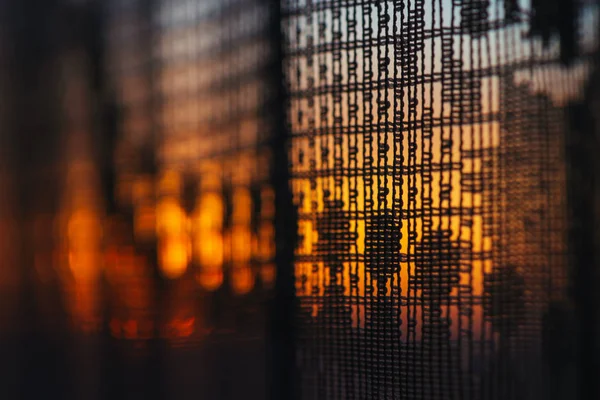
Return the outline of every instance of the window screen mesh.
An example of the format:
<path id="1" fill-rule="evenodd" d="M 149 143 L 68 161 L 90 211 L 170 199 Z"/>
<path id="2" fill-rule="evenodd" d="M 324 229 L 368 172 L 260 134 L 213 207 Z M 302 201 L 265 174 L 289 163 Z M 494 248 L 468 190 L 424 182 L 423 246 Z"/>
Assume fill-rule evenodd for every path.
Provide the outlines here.
<path id="1" fill-rule="evenodd" d="M 580 101 L 591 66 L 588 54 L 592 49 L 596 18 L 595 9 L 587 7 L 579 29 L 584 38 L 581 57 L 567 67 L 561 64 L 559 44 L 528 36 L 530 5 L 496 1 L 309 1 L 284 1 L 284 24 L 291 135 L 292 185 L 298 212 L 298 239 L 295 264 L 296 290 L 299 301 L 297 359 L 302 399 L 395 399 L 564 398 L 573 395 L 575 329 L 569 283 L 565 138 L 571 132 L 566 120 L 569 103 Z"/>
<path id="2" fill-rule="evenodd" d="M 0 398 L 122 399 L 419 399 L 600 399 L 599 220 L 600 89 L 597 1 L 580 0 L 0 0 Z"/>

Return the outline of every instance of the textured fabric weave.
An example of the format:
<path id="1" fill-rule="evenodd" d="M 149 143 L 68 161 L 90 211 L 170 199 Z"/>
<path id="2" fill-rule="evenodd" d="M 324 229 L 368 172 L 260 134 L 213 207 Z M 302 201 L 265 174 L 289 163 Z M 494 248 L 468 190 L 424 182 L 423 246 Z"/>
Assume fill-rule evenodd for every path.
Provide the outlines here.
<path id="1" fill-rule="evenodd" d="M 587 7 L 581 20 L 581 55 L 569 67 L 562 65 L 558 42 L 546 46 L 536 37 L 529 37 L 528 7 L 514 2 L 477 0 L 355 1 L 284 1 L 284 22 L 291 134 L 292 183 L 299 216 L 299 239 L 295 264 L 296 292 L 299 299 L 297 358 L 302 399 L 496 399 L 568 397 L 574 393 L 575 326 L 569 288 L 565 139 L 570 130 L 566 121 L 569 104 L 581 100 L 592 63 L 585 54 L 593 50 L 595 9 Z"/>

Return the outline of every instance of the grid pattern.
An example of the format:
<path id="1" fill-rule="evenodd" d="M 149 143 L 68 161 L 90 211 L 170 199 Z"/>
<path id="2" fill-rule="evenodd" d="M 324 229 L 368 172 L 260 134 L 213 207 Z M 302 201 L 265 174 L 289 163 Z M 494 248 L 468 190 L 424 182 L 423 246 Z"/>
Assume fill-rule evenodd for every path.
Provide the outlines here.
<path id="1" fill-rule="evenodd" d="M 292 183 L 298 211 L 299 239 L 296 252 L 296 292 L 300 303 L 297 350 L 301 397 L 308 399 L 472 399 L 545 398 L 570 386 L 572 363 L 560 370 L 543 368 L 550 358 L 569 359 L 547 350 L 553 346 L 569 349 L 569 339 L 558 339 L 553 327 L 556 322 L 568 331 L 574 327 L 568 322 L 566 208 L 564 145 L 566 105 L 580 94 L 589 66 L 584 56 L 575 67 L 561 67 L 558 46 L 544 46 L 536 38 L 527 38 L 526 8 L 518 2 L 477 0 L 380 0 L 283 1 L 291 137 Z"/>

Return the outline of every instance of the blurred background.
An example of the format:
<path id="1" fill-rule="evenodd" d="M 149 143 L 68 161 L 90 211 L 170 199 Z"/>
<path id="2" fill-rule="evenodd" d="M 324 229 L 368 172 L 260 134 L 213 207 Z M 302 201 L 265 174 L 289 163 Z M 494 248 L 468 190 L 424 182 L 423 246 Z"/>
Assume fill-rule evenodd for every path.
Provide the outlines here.
<path id="1" fill-rule="evenodd" d="M 265 77 L 278 67 L 271 49 L 270 5 L 261 1 L 128 1 L 26 0 L 0 3 L 0 294 L 0 389 L 2 398 L 116 399 L 121 398 L 266 398 L 266 308 L 275 280 L 274 225 L 275 205 L 270 173 L 271 134 L 277 113 L 265 114 L 279 94 Z"/>

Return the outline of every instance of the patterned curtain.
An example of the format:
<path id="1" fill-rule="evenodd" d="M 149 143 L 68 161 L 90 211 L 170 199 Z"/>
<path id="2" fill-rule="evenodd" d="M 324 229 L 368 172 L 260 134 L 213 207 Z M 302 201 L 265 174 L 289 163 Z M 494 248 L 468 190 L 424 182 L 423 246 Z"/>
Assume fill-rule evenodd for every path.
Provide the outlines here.
<path id="1" fill-rule="evenodd" d="M 589 0 L 14 0 L 0 3 L 0 313 L 0 394 L 1 398 L 124 399 L 458 399 L 600 399 L 600 188 L 599 53 L 599 4 Z"/>
<path id="2" fill-rule="evenodd" d="M 575 134 L 569 120 L 574 104 L 582 102 L 594 69 L 593 53 L 596 45 L 597 9 L 588 4 L 576 11 L 575 6 L 557 2 L 558 11 L 537 3 L 480 0 L 432 1 L 287 1 L 283 4 L 291 143 L 292 186 L 298 211 L 298 239 L 295 263 L 296 291 L 298 298 L 296 359 L 301 399 L 471 399 L 566 398 L 576 395 L 577 383 L 587 373 L 577 366 L 577 320 L 578 268 L 591 269 L 591 259 L 582 260 L 569 244 L 570 225 L 576 224 L 568 189 L 577 173 L 593 174 L 591 165 L 576 173 L 568 143 Z M 569 23 L 576 27 L 577 35 L 568 36 Z"/>

